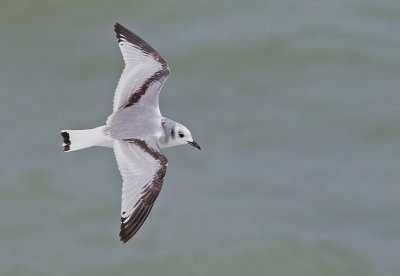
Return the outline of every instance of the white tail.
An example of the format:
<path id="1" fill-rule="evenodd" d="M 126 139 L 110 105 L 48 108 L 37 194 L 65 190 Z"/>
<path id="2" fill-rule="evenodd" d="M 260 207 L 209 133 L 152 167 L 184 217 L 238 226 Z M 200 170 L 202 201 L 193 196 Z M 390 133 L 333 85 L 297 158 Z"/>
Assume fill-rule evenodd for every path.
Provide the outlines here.
<path id="1" fill-rule="evenodd" d="M 93 129 L 77 130 L 62 130 L 61 135 L 63 139 L 63 143 L 62 145 L 64 148 L 63 152 L 78 150 L 94 146 L 113 147 L 113 140 L 107 136 L 104 132 L 105 126 L 101 126 Z"/>

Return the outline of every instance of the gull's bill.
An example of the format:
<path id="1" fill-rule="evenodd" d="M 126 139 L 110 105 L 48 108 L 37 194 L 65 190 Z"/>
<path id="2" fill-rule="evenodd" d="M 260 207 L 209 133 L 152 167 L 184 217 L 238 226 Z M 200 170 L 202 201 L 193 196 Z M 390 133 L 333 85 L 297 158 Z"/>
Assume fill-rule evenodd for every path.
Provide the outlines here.
<path id="1" fill-rule="evenodd" d="M 188 141 L 187 143 L 192 146 L 200 150 L 201 150 L 201 148 L 197 142 L 193 141 Z"/>

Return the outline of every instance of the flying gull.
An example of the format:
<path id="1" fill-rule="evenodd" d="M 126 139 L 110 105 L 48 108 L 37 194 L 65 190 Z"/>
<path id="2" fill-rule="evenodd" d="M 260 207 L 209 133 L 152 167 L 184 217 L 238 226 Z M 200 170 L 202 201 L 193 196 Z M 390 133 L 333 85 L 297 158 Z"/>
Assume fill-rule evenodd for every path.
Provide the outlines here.
<path id="1" fill-rule="evenodd" d="M 77 130 L 61 130 L 63 141 L 64 153 L 94 146 L 108 147 L 113 148 L 122 179 L 121 222 L 120 239 L 124 244 L 133 237 L 145 221 L 161 189 L 167 169 L 167 159 L 163 154 L 160 149 L 179 145 L 188 144 L 200 150 L 200 146 L 193 140 L 190 131 L 183 125 L 162 116 L 160 112 L 158 100 L 160 91 L 170 72 L 168 65 L 161 55 L 142 39 L 118 23 L 115 23 L 114 28 L 125 65 L 114 95 L 113 112 L 108 118 L 105 125 L 93 129 Z"/>

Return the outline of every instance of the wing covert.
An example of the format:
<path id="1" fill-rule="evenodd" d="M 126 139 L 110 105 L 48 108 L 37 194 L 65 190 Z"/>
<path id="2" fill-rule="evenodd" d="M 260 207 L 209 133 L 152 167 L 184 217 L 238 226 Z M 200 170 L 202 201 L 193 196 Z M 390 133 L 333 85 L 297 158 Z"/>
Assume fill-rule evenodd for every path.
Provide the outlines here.
<path id="1" fill-rule="evenodd" d="M 140 99 L 146 94 L 152 94 L 147 97 L 154 98 L 151 102 L 154 108 L 158 109 L 158 98 L 161 87 L 169 75 L 169 68 L 166 62 L 158 52 L 154 50 L 151 46 L 138 36 L 118 23 L 115 23 L 114 28 L 122 55 L 125 63 L 125 67 L 120 78 L 114 97 L 113 112 L 123 108 L 138 104 Z M 159 83 L 159 85 L 154 84 Z"/>
<path id="2" fill-rule="evenodd" d="M 125 243 L 135 235 L 146 219 L 161 189 L 166 172 L 167 166 L 167 159 L 160 151 L 156 138 L 150 139 L 131 139 L 115 142 L 114 150 L 119 169 L 123 180 L 122 190 L 121 213 L 121 223 L 120 240 Z"/>

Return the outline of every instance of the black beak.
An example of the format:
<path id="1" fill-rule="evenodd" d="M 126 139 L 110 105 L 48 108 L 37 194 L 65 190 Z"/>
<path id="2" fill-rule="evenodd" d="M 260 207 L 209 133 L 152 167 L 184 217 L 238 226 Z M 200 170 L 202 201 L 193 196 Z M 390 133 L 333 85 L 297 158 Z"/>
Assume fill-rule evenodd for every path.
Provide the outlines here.
<path id="1" fill-rule="evenodd" d="M 194 141 L 192 142 L 188 141 L 187 143 L 192 146 L 197 148 L 197 149 L 201 150 L 200 146 L 195 142 Z"/>

